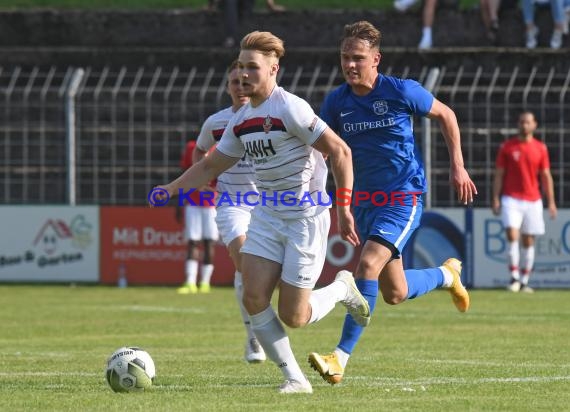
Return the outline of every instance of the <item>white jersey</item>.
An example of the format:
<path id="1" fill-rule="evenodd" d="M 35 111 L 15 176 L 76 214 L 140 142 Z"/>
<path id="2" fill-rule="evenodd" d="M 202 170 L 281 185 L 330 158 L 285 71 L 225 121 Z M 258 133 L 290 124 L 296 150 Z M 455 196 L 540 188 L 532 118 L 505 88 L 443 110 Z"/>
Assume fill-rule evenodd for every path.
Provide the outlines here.
<path id="1" fill-rule="evenodd" d="M 218 198 L 220 206 L 229 205 L 233 205 L 248 206 L 241 202 L 243 194 L 250 192 L 257 192 L 255 181 L 254 170 L 250 162 L 243 156 L 237 163 L 220 175 L 217 180 L 217 186 Z M 201 151 L 208 152 L 220 140 L 225 129 L 229 121 L 234 115 L 231 106 L 208 117 L 204 123 L 197 139 L 196 145 Z M 251 197 L 254 201 L 256 197 Z"/>
<path id="2" fill-rule="evenodd" d="M 217 148 L 221 152 L 231 157 L 242 157 L 245 153 L 254 165 L 257 188 L 260 194 L 258 205 L 263 207 L 264 211 L 286 219 L 313 216 L 330 207 L 330 198 L 326 192 L 326 182 L 328 171 L 322 154 L 311 146 L 320 137 L 327 127 L 326 123 L 319 118 L 306 101 L 276 86 L 267 100 L 255 108 L 249 103 L 238 110 L 227 126 Z"/>

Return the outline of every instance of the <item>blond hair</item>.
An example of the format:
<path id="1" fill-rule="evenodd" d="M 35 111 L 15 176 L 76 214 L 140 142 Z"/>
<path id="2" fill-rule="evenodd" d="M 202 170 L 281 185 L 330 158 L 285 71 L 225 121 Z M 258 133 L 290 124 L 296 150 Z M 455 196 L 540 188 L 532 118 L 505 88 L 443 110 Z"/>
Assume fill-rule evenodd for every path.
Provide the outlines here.
<path id="1" fill-rule="evenodd" d="M 344 32 L 341 41 L 343 41 L 349 38 L 355 38 L 369 42 L 371 47 L 379 49 L 382 35 L 380 31 L 373 25 L 367 21 L 359 21 L 354 23 L 345 25 L 344 28 Z"/>
<path id="2" fill-rule="evenodd" d="M 241 50 L 252 50 L 257 51 L 267 56 L 272 56 L 280 59 L 285 53 L 284 43 L 281 39 L 269 32 L 254 31 L 246 35 L 241 41 L 240 46 Z"/>

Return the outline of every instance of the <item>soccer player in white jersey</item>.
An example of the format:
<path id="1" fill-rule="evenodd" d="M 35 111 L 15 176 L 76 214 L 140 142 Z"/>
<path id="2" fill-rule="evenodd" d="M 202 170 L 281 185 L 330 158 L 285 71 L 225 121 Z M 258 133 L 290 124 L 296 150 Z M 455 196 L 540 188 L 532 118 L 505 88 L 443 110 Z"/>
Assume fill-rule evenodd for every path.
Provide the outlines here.
<path id="1" fill-rule="evenodd" d="M 270 304 L 274 289 L 280 280 L 278 307 L 279 318 L 289 327 L 296 328 L 318 321 L 333 309 L 337 302 L 342 302 L 357 322 L 364 325 L 368 323 L 369 311 L 368 303 L 358 291 L 350 272 L 341 271 L 330 285 L 316 291 L 312 290 L 322 270 L 326 254 L 327 235 L 330 227 L 329 198 L 325 191 L 327 172 L 323 154 L 329 157 L 337 187 L 352 190 L 353 181 L 351 153 L 347 145 L 316 115 L 307 102 L 277 86 L 276 79 L 284 49 L 282 40 L 270 33 L 255 31 L 242 38 L 238 64 L 240 78 L 245 95 L 250 96 L 250 102 L 242 107 L 229 122 L 215 151 L 169 184 L 155 188 L 167 191 L 169 195 L 180 194 L 179 190 L 199 187 L 233 165 L 245 154 L 253 161 L 259 200 L 254 209 L 244 245 L 241 249 L 245 307 L 249 313 L 252 327 L 267 355 L 280 369 L 286 381 L 279 387 L 279 393 L 312 393 L 312 387 L 297 363 L 284 328 Z M 348 203 L 337 208 L 340 232 L 344 239 L 354 245 L 359 243 Z"/>
<path id="2" fill-rule="evenodd" d="M 238 303 L 247 334 L 247 339 L 245 347 L 245 358 L 247 362 L 253 363 L 265 361 L 266 356 L 255 335 L 250 324 L 249 316 L 243 304 L 243 289 L 240 250 L 245 240 L 253 206 L 239 202 L 239 193 L 256 192 L 255 179 L 253 168 L 250 162 L 244 157 L 217 178 L 217 189 L 220 200 L 216 215 L 216 221 L 222 240 L 228 249 L 231 258 L 236 268 L 234 280 L 235 292 Z M 207 118 L 198 137 L 193 156 L 193 163 L 200 161 L 219 141 L 229 121 L 236 111 L 249 101 L 248 97 L 244 95 L 238 74 L 237 65 L 237 59 L 228 67 L 228 76 L 227 91 L 231 98 L 233 105 L 213 114 Z M 221 196 L 228 196 L 228 202 L 222 201 Z"/>

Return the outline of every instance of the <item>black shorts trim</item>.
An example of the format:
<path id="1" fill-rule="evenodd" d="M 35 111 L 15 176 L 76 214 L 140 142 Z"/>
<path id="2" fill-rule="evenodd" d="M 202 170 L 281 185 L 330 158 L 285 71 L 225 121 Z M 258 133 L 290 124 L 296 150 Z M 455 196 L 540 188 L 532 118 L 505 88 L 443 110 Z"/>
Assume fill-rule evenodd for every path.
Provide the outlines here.
<path id="1" fill-rule="evenodd" d="M 368 237 L 368 241 L 369 240 L 382 245 L 389 249 L 390 250 L 392 254 L 392 258 L 390 259 L 399 259 L 400 257 L 400 253 L 396 247 L 391 243 L 385 239 L 377 235 L 371 235 Z"/>

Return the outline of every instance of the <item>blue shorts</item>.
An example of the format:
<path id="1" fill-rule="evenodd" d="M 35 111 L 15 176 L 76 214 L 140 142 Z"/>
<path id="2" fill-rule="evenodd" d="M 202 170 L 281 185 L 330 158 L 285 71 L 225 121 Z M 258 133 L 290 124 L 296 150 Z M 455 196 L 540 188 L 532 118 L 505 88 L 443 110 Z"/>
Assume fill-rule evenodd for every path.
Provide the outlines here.
<path id="1" fill-rule="evenodd" d="M 405 197 L 403 205 L 398 202 L 391 205 L 380 206 L 369 208 L 354 207 L 354 214 L 358 231 L 362 241 L 372 240 L 381 243 L 387 243 L 393 246 L 394 258 L 398 258 L 412 234 L 419 226 L 423 209 L 422 196 L 410 195 Z"/>

